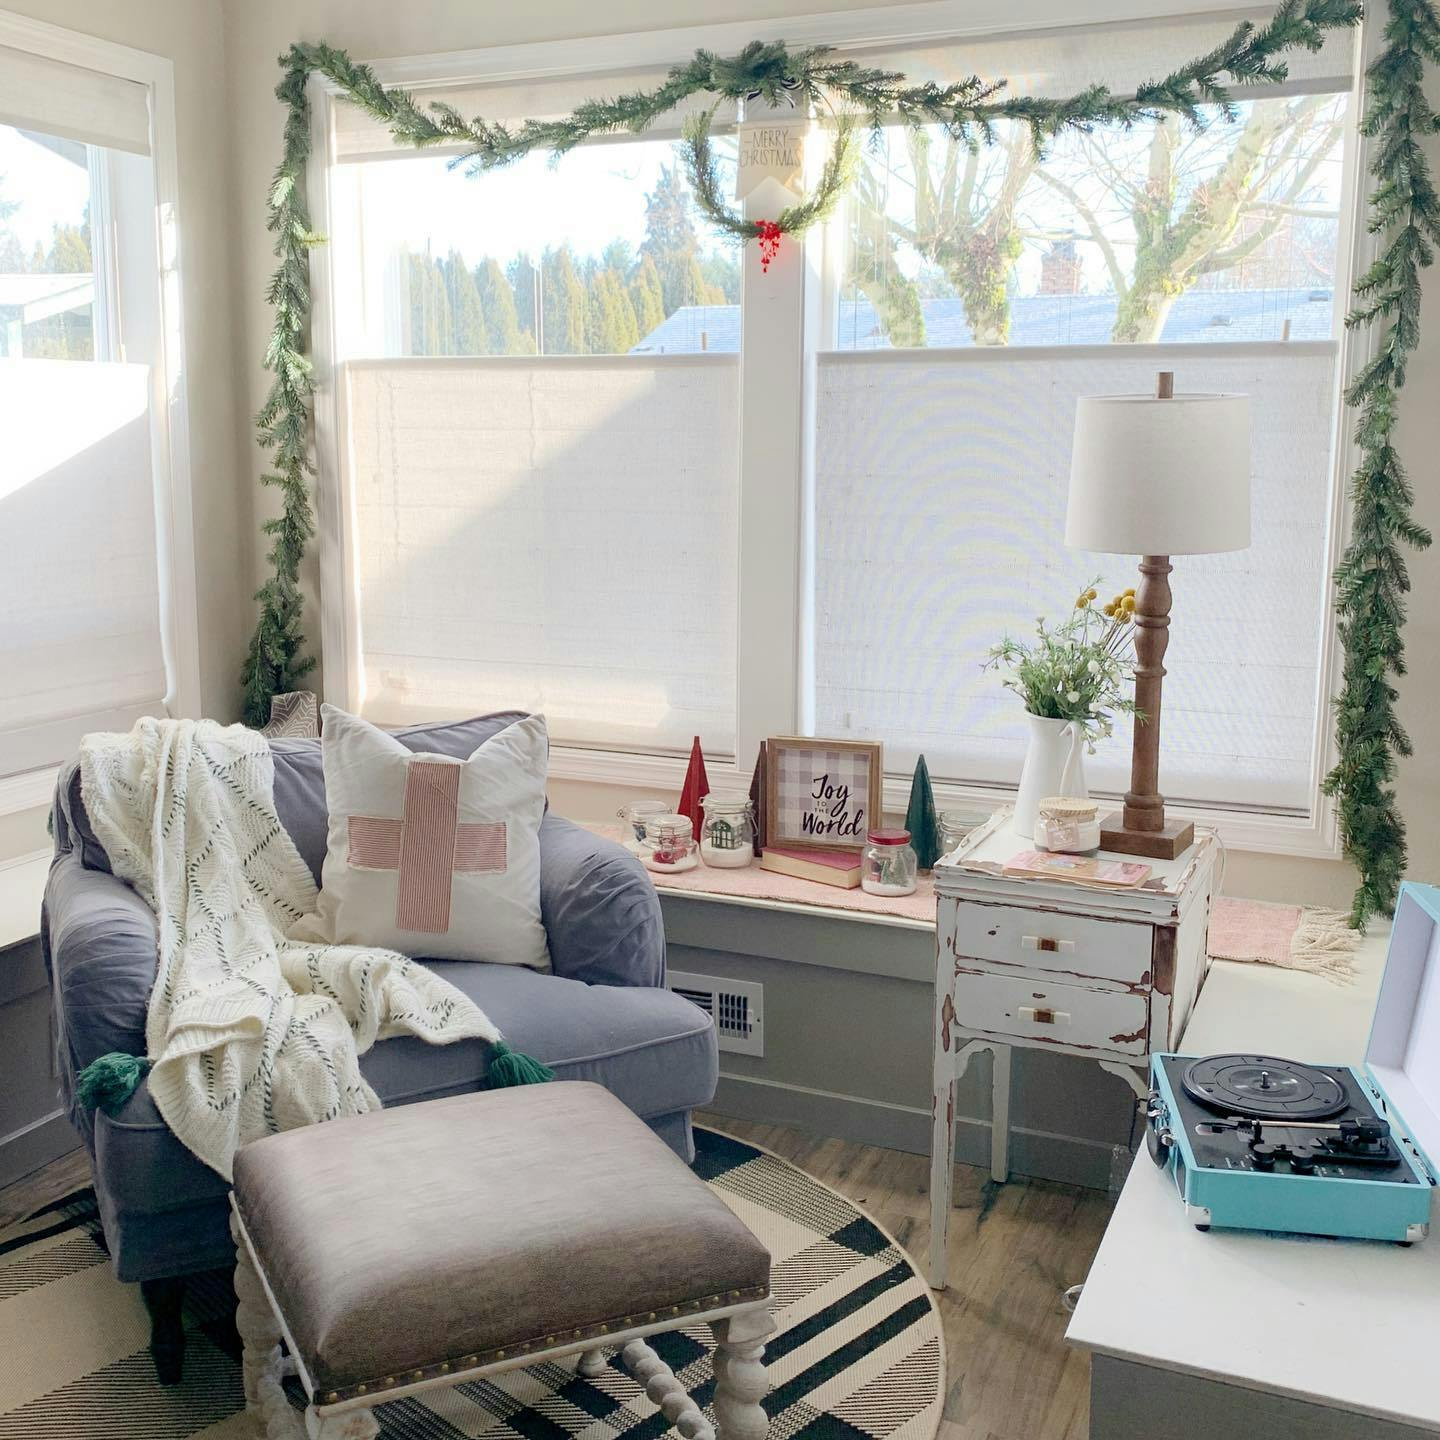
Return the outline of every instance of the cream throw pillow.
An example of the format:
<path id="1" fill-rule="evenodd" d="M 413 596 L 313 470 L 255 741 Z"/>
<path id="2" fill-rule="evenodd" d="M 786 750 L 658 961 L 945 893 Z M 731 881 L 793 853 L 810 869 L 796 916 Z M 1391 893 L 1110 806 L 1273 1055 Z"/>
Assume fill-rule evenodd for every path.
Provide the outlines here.
<path id="1" fill-rule="evenodd" d="M 328 705 L 323 707 L 322 756 L 329 819 L 327 847 L 316 913 L 302 918 L 289 933 L 297 939 L 392 948 L 410 956 L 550 967 L 546 937 L 541 918 L 539 830 L 544 813 L 548 742 L 544 716 L 532 716 L 512 724 L 482 744 L 467 760 L 415 752 L 364 720 Z"/>

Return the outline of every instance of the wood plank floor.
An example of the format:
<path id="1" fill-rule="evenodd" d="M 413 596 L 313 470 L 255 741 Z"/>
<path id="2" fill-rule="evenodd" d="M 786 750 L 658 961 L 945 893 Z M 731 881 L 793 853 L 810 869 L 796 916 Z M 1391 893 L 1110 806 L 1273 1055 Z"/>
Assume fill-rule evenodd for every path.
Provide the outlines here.
<path id="1" fill-rule="evenodd" d="M 1060 1303 L 1063 1290 L 1084 1279 L 1113 1208 L 1114 1197 L 1103 1192 L 1021 1178 L 996 1187 L 982 1169 L 957 1165 L 949 1241 L 949 1285 L 937 1295 L 947 1344 L 948 1392 L 938 1440 L 1087 1440 L 1089 1358 L 1063 1343 L 1068 1316 Z M 898 1239 L 923 1275 L 929 1240 L 928 1157 L 814 1136 L 790 1127 L 757 1124 L 716 1115 L 700 1115 L 700 1123 L 774 1151 L 856 1202 Z"/>
<path id="2" fill-rule="evenodd" d="M 1084 1278 L 1110 1215 L 1114 1199 L 1105 1193 L 1021 1178 L 997 1187 L 976 1167 L 957 1166 L 949 1245 L 949 1286 L 938 1295 L 948 1351 L 948 1394 L 938 1440 L 1087 1440 L 1089 1359 L 1064 1344 L 1063 1290 Z M 901 1242 L 923 1274 L 928 1244 L 928 1160 L 925 1156 L 819 1137 L 794 1128 L 757 1124 L 715 1115 L 701 1115 L 701 1123 L 776 1152 L 859 1204 Z M 88 1159 L 81 1150 L 0 1191 L 0 1227 L 89 1181 Z"/>

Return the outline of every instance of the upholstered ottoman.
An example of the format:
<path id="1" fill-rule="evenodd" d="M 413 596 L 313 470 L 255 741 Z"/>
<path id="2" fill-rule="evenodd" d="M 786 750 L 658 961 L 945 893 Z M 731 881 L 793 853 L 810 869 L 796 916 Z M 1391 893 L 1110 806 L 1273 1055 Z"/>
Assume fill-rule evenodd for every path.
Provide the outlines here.
<path id="1" fill-rule="evenodd" d="M 768 1312 L 770 1255 L 755 1237 L 650 1129 L 602 1087 L 574 1081 L 462 1095 L 293 1130 L 249 1144 L 236 1154 L 232 1202 L 246 1399 L 269 1439 L 368 1440 L 379 1432 L 370 1407 L 402 1396 L 572 1354 L 582 1374 L 598 1375 L 607 1363 L 601 1347 L 622 1346 L 622 1361 L 687 1440 L 762 1440 L 767 1431 L 763 1343 L 774 1327 Z M 700 1321 L 709 1322 L 717 1342 L 713 1427 L 643 1337 Z M 303 1423 L 281 1389 L 285 1371 L 297 1373 L 310 1401 Z"/>

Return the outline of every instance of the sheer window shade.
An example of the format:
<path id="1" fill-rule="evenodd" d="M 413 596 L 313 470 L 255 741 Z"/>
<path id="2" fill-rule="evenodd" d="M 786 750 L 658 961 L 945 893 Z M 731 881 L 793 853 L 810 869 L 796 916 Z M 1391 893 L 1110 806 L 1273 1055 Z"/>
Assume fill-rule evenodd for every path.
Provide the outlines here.
<path id="1" fill-rule="evenodd" d="M 883 739 L 890 768 L 903 771 L 923 751 L 936 776 L 959 781 L 1013 783 L 1025 751 L 1020 701 L 980 667 L 987 649 L 1008 631 L 1024 639 L 1037 615 L 1060 619 L 1092 576 L 1104 575 L 1103 596 L 1136 583 L 1135 558 L 1069 551 L 1062 540 L 1075 401 L 1079 395 L 1147 391 L 1158 368 L 1175 369 L 1177 389 L 1243 392 L 1251 396 L 1254 542 L 1246 553 L 1177 558 L 1164 718 L 1162 788 L 1174 799 L 1304 810 L 1311 802 L 1326 559 L 1335 360 L 1331 344 L 1235 349 L 1218 346 L 1073 348 L 826 354 L 819 361 L 815 520 L 813 725 L 817 734 Z M 1122 792 L 1128 776 L 1129 730 L 1102 745 L 1088 766 L 1094 789 Z"/>
<path id="2" fill-rule="evenodd" d="M 737 605 L 738 371 L 735 356 L 367 361 L 347 363 L 364 713 L 383 724 L 510 707 L 544 711 L 559 743 L 682 751 L 698 732 L 711 752 L 733 751 Z"/>
<path id="3" fill-rule="evenodd" d="M 5 538 L 3 621 L 0 630 L 0 775 L 20 773 L 62 761 L 88 730 L 127 728 L 139 714 L 162 713 L 167 686 L 161 633 L 147 366 L 25 360 L 0 362 L 0 434 L 6 436 L 6 465 L 0 476 L 0 532 Z"/>
<path id="4" fill-rule="evenodd" d="M 0 45 L 0 124 L 39 131 L 68 140 L 141 154 L 150 153 L 150 131 L 147 87 L 123 78 Z"/>

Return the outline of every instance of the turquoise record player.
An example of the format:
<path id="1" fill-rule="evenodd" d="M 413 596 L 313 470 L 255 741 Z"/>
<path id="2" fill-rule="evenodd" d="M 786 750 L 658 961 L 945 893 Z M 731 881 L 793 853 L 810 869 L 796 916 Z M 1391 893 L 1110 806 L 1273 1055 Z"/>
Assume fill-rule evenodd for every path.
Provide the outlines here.
<path id="1" fill-rule="evenodd" d="M 1234 1228 L 1413 1242 L 1427 1235 L 1440 1155 L 1440 888 L 1406 882 L 1401 889 L 1363 1066 L 1303 1063 L 1259 1054 L 1153 1055 L 1147 1141 L 1152 1158 L 1171 1176 L 1191 1222 L 1199 1229 Z"/>

